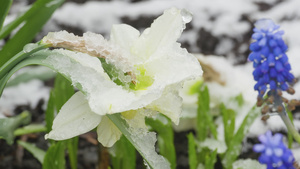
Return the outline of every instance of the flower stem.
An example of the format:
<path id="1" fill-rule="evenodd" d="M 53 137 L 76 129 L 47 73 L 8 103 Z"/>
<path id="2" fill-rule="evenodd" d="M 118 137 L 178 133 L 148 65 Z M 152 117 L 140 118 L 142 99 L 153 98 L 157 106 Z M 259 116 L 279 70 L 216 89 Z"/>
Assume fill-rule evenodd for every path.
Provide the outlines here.
<path id="1" fill-rule="evenodd" d="M 16 65 L 20 62 L 28 57 L 32 54 L 40 50 L 47 48 L 48 46 L 45 44 L 36 43 L 36 44 L 31 50 L 26 52 L 24 50 L 20 52 L 11 58 L 0 67 L 0 79 L 4 78 L 5 75 Z"/>
<path id="2" fill-rule="evenodd" d="M 281 97 L 279 95 L 275 95 L 275 100 L 274 98 L 275 105 L 274 103 L 275 107 L 280 107 L 278 106 L 282 107 L 282 111 L 280 112 L 279 110 L 278 113 L 279 115 L 285 124 L 288 130 L 288 132 L 290 132 L 294 138 L 298 143 L 299 145 L 300 143 L 300 135 L 297 130 L 294 126 L 289 118 L 285 108 L 282 101 Z"/>

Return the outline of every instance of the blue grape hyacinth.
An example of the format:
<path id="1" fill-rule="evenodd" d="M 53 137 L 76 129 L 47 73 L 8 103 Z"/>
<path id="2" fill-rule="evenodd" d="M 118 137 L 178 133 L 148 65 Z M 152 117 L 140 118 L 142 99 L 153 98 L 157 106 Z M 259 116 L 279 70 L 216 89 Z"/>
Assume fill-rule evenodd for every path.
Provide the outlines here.
<path id="1" fill-rule="evenodd" d="M 288 61 L 288 58 L 285 52 L 287 51 L 287 46 L 283 40 L 281 36 L 285 33 L 281 30 L 278 30 L 280 26 L 275 24 L 272 20 L 268 19 L 260 19 L 255 24 L 254 33 L 251 38 L 255 40 L 250 46 L 250 50 L 252 51 L 247 59 L 253 62 L 254 71 L 253 72 L 254 79 L 257 83 L 255 84 L 254 89 L 258 91 L 258 97 L 262 98 L 267 91 L 277 91 L 275 92 L 287 91 L 292 94 L 294 91 L 289 85 L 294 81 L 294 77 L 292 73 L 290 73 L 291 67 Z"/>
<path id="2" fill-rule="evenodd" d="M 267 131 L 264 135 L 259 136 L 258 140 L 262 143 L 254 145 L 253 150 L 258 153 L 262 153 L 261 154 L 259 158 L 259 162 L 267 165 L 267 169 L 295 169 L 294 164 L 295 159 L 290 149 L 289 150 L 283 142 L 283 135 L 279 133 L 276 133 L 273 137 L 271 131 Z"/>

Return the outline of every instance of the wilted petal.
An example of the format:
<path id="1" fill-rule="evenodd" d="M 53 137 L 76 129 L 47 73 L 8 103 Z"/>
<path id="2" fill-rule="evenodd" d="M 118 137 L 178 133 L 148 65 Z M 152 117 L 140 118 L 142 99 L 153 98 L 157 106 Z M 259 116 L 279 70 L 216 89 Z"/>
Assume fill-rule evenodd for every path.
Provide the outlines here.
<path id="1" fill-rule="evenodd" d="M 54 119 L 52 129 L 49 134 L 48 134 L 44 137 L 56 140 L 63 140 L 71 138 L 87 132 L 93 129 L 98 125 L 101 120 L 102 116 L 100 116 L 92 112 L 85 97 L 81 92 L 78 92 L 72 96 L 63 106 L 58 114 Z"/>
<path id="2" fill-rule="evenodd" d="M 106 147 L 110 147 L 114 145 L 115 142 L 119 140 L 122 134 L 121 132 L 109 118 L 105 116 L 104 115 L 100 123 L 97 128 L 98 140 L 102 145 Z"/>
<path id="3" fill-rule="evenodd" d="M 181 10 L 174 8 L 172 8 L 165 11 L 164 14 L 159 17 L 152 23 L 150 28 L 146 29 L 142 34 L 140 38 L 137 40 L 132 48 L 132 52 L 136 55 L 142 57 L 146 59 L 156 51 L 160 48 L 167 46 L 176 42 L 176 41 L 180 36 L 185 26 L 185 21 L 184 23 L 183 17 L 181 13 Z"/>

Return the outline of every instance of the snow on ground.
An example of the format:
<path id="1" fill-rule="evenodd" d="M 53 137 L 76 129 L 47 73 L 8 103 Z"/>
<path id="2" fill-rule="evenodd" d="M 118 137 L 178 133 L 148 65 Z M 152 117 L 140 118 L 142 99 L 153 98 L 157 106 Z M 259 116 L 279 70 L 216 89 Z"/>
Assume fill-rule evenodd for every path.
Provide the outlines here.
<path id="1" fill-rule="evenodd" d="M 4 114 L 7 115 L 13 115 L 14 107 L 15 109 L 17 105 L 27 105 L 29 104 L 31 108 L 35 108 L 37 105 L 40 99 L 45 99 L 43 100 L 47 101 L 49 96 L 50 88 L 45 86 L 43 82 L 39 80 L 33 80 L 31 81 L 26 83 L 22 83 L 17 86 L 4 88 L 5 89 L 0 99 L 0 118 L 4 118 Z"/>

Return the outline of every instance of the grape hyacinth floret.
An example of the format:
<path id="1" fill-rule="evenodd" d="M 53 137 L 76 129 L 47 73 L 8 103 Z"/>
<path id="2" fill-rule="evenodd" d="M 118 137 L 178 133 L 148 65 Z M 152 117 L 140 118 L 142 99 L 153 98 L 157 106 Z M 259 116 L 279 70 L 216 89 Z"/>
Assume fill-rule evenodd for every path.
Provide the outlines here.
<path id="1" fill-rule="evenodd" d="M 265 94 L 268 89 L 276 91 L 278 90 L 292 92 L 292 90 L 289 85 L 294 81 L 294 77 L 292 73 L 290 73 L 291 67 L 288 61 L 288 57 L 285 53 L 287 50 L 287 46 L 283 40 L 281 36 L 285 33 L 281 30 L 278 30 L 280 26 L 275 24 L 272 20 L 266 19 L 258 20 L 255 24 L 254 33 L 251 38 L 255 40 L 250 46 L 250 50 L 253 52 L 249 55 L 248 59 L 253 62 L 253 66 L 255 69 L 253 73 L 254 78 L 257 83 L 253 88 L 259 92 L 259 97 L 261 97 Z"/>
<path id="2" fill-rule="evenodd" d="M 283 142 L 283 135 L 279 133 L 276 133 L 273 137 L 271 131 L 267 131 L 264 135 L 260 135 L 258 138 L 261 143 L 262 144 L 258 144 L 254 145 L 253 150 L 258 153 L 262 153 L 261 154 L 259 158 L 259 162 L 267 165 L 267 169 L 292 169 L 296 168 L 292 165 L 295 165 L 293 164 L 295 160 L 291 150 L 289 150 Z"/>

